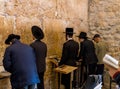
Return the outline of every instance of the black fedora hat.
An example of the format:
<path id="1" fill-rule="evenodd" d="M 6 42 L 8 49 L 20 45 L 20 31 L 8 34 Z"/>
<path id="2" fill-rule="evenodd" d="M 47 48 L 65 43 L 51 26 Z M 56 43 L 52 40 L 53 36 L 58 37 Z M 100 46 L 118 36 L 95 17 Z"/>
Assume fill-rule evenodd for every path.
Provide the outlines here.
<path id="1" fill-rule="evenodd" d="M 15 39 L 14 38 L 19 40 L 20 38 L 20 36 L 19 35 L 11 34 L 9 36 L 8 34 L 8 38 L 5 40 L 5 44 L 11 44 L 9 43 L 13 40 L 11 39 Z"/>
<path id="2" fill-rule="evenodd" d="M 76 37 L 87 39 L 85 38 L 89 38 L 87 36 L 87 33 L 85 32 L 80 32 L 79 36 Z"/>
<path id="3" fill-rule="evenodd" d="M 41 28 L 37 26 L 32 26 L 31 30 L 34 37 L 39 40 L 44 38 L 44 34 Z"/>
<path id="4" fill-rule="evenodd" d="M 69 34 L 67 35 L 72 34 L 76 34 L 73 32 L 73 28 L 66 28 L 64 33 Z"/>

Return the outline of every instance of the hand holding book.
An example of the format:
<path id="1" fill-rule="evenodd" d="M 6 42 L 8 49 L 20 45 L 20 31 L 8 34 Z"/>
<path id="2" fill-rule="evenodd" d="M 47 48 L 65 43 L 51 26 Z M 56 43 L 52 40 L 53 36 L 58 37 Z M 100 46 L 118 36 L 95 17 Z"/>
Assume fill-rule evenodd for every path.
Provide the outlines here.
<path id="1" fill-rule="evenodd" d="M 119 68 L 119 61 L 111 56 L 107 54 L 106 54 L 103 59 L 103 63 L 104 63 L 117 69 Z"/>
<path id="2" fill-rule="evenodd" d="M 119 61 L 107 54 L 106 54 L 103 59 L 103 61 L 109 72 L 110 76 L 114 79 L 116 83 L 120 86 L 120 72 Z"/>

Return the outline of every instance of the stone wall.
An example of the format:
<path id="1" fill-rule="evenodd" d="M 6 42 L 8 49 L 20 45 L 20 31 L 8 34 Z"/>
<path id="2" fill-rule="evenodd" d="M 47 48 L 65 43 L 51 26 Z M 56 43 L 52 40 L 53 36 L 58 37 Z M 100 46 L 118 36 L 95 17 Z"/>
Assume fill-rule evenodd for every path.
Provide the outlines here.
<path id="1" fill-rule="evenodd" d="M 89 0 L 89 32 L 91 36 L 92 36 L 97 33 L 101 34 L 102 38 L 107 42 L 108 42 L 109 52 L 111 55 L 118 59 L 120 58 L 120 40 L 119 42 L 120 38 L 120 8 L 119 10 L 120 6 L 120 0 Z"/>
<path id="2" fill-rule="evenodd" d="M 45 79 L 45 83 L 46 89 L 56 89 L 56 81 L 52 81 L 54 80 L 56 75 L 55 75 L 53 69 L 52 71 L 52 66 L 50 62 L 49 61 L 49 56 L 53 55 L 57 55 L 59 58 L 61 55 L 62 46 L 65 41 L 65 37 L 63 33 L 66 27 L 73 27 L 77 35 L 81 30 L 88 31 L 88 0 L 0 0 L 0 58 L 2 62 L 3 55 L 6 47 L 6 46 L 4 43 L 4 41 L 8 35 L 8 34 L 13 33 L 21 35 L 21 41 L 27 44 L 30 44 L 32 41 L 32 37 L 30 29 L 31 29 L 31 26 L 36 25 L 40 26 L 43 30 L 45 33 L 45 38 L 44 40 L 47 44 L 48 48 L 47 65 L 47 69 Z M 1 84 L 2 82 L 0 84 L 4 86 L 4 84 Z M 76 36 L 75 39 L 77 40 Z"/>
<path id="3" fill-rule="evenodd" d="M 11 86 L 9 78 L 3 78 L 5 79 L 0 79 L 0 89 L 11 89 Z"/>
<path id="4" fill-rule="evenodd" d="M 92 38 L 94 34 L 98 33 L 101 34 L 102 38 L 107 41 L 109 49 L 109 53 L 116 58 L 119 59 L 120 55 L 120 46 L 119 48 L 120 42 L 120 35 L 119 37 L 120 31 L 120 4 L 120 0 L 0 0 L 0 61 L 2 61 L 2 59 L 6 46 L 4 43 L 4 41 L 8 35 L 8 34 L 13 33 L 15 33 L 21 35 L 21 41 L 29 45 L 32 41 L 32 36 L 30 30 L 32 25 L 37 25 L 41 27 L 45 33 L 45 37 L 44 41 L 46 42 L 48 47 L 47 66 L 47 70 L 45 74 L 45 81 L 46 89 L 56 89 L 57 85 L 55 77 L 57 76 L 52 67 L 53 67 L 49 60 L 49 56 L 53 55 L 57 55 L 59 57 L 61 56 L 62 44 L 64 43 L 65 39 L 64 35 L 63 33 L 66 27 L 73 27 L 76 34 L 77 35 L 80 31 L 84 31 L 88 32 L 89 37 Z M 3 87 L 6 87 L 5 84 L 2 84 L 4 80 L 0 83 L 0 85 L 3 85 Z M 75 41 L 76 40 L 78 38 L 74 37 Z M 9 89 L 11 88 L 6 88 Z"/>
<path id="5" fill-rule="evenodd" d="M 120 8 L 119 10 L 120 6 L 120 0 L 89 0 L 89 10 L 88 10 L 89 15 L 88 19 L 89 17 L 89 30 L 88 32 L 91 37 L 93 37 L 93 35 L 97 33 L 101 34 L 101 35 L 104 41 L 105 40 L 108 44 L 109 51 L 108 53 L 117 59 L 120 60 Z M 109 75 L 107 74 L 105 74 L 105 78 L 104 81 L 105 85 L 109 86 Z"/>

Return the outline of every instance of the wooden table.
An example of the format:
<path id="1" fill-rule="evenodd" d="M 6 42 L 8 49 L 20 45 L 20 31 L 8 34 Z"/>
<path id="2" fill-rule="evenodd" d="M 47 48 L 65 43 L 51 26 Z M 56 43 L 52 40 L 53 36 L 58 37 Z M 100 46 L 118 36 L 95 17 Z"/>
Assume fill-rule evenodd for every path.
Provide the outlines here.
<path id="1" fill-rule="evenodd" d="M 62 65 L 56 68 L 55 69 L 56 72 L 58 72 L 58 89 L 60 89 L 61 81 L 61 74 L 66 74 L 71 73 L 71 78 L 72 78 L 70 82 L 71 84 L 70 89 L 72 89 L 73 73 L 74 71 L 75 70 L 77 69 L 77 67 L 66 65 Z"/>

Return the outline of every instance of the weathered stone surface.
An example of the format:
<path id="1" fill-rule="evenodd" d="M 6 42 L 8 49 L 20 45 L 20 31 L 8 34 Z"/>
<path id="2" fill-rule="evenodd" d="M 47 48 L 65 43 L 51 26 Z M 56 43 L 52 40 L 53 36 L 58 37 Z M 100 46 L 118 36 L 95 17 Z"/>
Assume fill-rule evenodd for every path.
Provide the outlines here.
<path id="1" fill-rule="evenodd" d="M 21 35 L 21 41 L 25 43 L 30 44 L 32 41 L 31 26 L 36 25 L 40 26 L 43 30 L 45 33 L 45 38 L 44 40 L 47 44 L 48 48 L 47 65 L 47 69 L 45 75 L 45 83 L 46 89 L 56 89 L 57 86 L 56 73 L 54 73 L 52 65 L 49 61 L 49 56 L 53 55 L 57 55 L 59 57 L 61 56 L 62 48 L 62 46 L 65 41 L 65 36 L 63 32 L 64 32 L 66 27 L 73 27 L 76 34 L 74 35 L 74 39 L 79 40 L 75 36 L 76 35 L 78 35 L 80 31 L 84 31 L 88 32 L 89 37 L 92 38 L 94 34 L 98 33 L 107 41 L 109 49 L 109 53 L 116 58 L 119 59 L 120 53 L 120 41 L 119 43 L 120 38 L 119 33 L 120 35 L 120 4 L 120 0 L 0 0 L 0 57 L 1 61 L 6 47 L 4 43 L 4 41 L 8 35 L 8 34 L 13 33 L 15 33 Z M 5 84 L 0 84 L 1 85 L 0 87 L 6 87 Z M 9 89 L 7 88 L 2 88 L 5 89 Z"/>
<path id="2" fill-rule="evenodd" d="M 29 17 L 19 16 L 21 17 L 16 17 L 16 25 L 15 26 L 16 30 L 13 32 L 21 35 L 21 40 L 25 43 L 30 44 L 31 43 L 33 39 L 31 38 L 33 38 L 31 32 L 31 27 L 34 25 L 36 25 L 42 28 L 42 21 L 43 23 L 42 19 L 39 19 L 35 17 L 31 18 L 33 17 Z"/>
<path id="3" fill-rule="evenodd" d="M 119 47 L 120 43 L 119 41 L 120 39 L 120 8 L 119 10 L 120 6 L 120 0 L 113 0 L 115 1 L 111 0 L 90 0 L 89 3 L 89 27 L 90 27 L 89 31 L 91 35 L 91 36 L 97 33 L 101 34 L 101 35 L 104 41 L 105 40 L 108 44 L 109 51 L 108 53 L 112 56 L 119 60 L 120 60 L 120 45 Z M 109 82 L 106 78 L 105 76 L 105 80 L 106 82 L 104 83 L 108 83 Z"/>
<path id="4" fill-rule="evenodd" d="M 4 43 L 5 40 L 10 33 L 15 33 L 21 35 L 21 41 L 25 43 L 30 44 L 31 43 L 33 39 L 32 40 L 31 28 L 33 25 L 37 25 L 41 27 L 45 33 L 45 39 L 42 41 L 45 41 L 47 43 L 48 49 L 47 68 L 45 75 L 45 83 L 46 89 L 56 89 L 57 85 L 57 80 L 55 80 L 53 79 L 57 77 L 55 72 L 53 72 L 53 68 L 51 63 L 49 61 L 49 56 L 54 55 L 56 54 L 59 58 L 61 56 L 62 46 L 65 41 L 65 34 L 62 32 L 64 32 L 66 27 L 72 27 L 75 29 L 76 35 L 78 35 L 80 31 L 85 30 L 87 31 L 88 29 L 88 10 L 87 12 L 88 7 L 87 6 L 88 0 L 80 0 L 82 1 L 76 0 L 78 1 L 72 0 L 61 0 L 63 1 L 55 0 L 11 0 L 0 0 L 0 44 L 0 57 L 1 61 L 2 61 L 4 53 L 6 46 Z M 3 85 L 0 87 L 5 87 L 8 85 L 2 84 L 1 85 Z M 77 39 L 74 35 L 74 39 L 76 39 L 77 41 Z M 6 89 L 10 89 L 8 88 L 3 88 Z"/>
<path id="5" fill-rule="evenodd" d="M 32 17 L 30 16 L 35 17 L 33 16 L 38 17 L 54 17 L 55 12 L 54 14 L 54 12 L 56 8 L 55 9 L 56 5 L 56 1 L 55 3 L 56 0 L 46 0 L 48 1 L 44 0 L 40 0 L 42 1 L 36 0 L 34 1 L 32 0 L 27 1 L 29 0 L 23 0 L 25 1 L 21 0 L 22 1 L 17 0 L 18 1 L 14 0 L 12 0 L 7 2 L 6 3 L 6 13 L 12 15 L 19 16 L 23 15 L 22 16 L 28 17 Z"/>
<path id="6" fill-rule="evenodd" d="M 9 78 L 4 78 L 6 79 L 0 79 L 0 89 L 11 89 L 10 82 Z"/>
<path id="7" fill-rule="evenodd" d="M 86 19 L 86 20 L 88 19 L 83 17 L 87 17 L 87 13 L 89 12 L 86 12 L 87 8 L 86 6 L 87 0 L 80 0 L 82 1 L 76 0 L 61 0 L 57 2 L 58 6 L 58 13 L 59 17 L 64 18 L 77 18 Z"/>
<path id="8" fill-rule="evenodd" d="M 5 10 L 4 6 L 5 4 L 5 0 L 0 0 L 0 5 L 1 3 L 0 8 L 0 14 L 3 14 L 4 12 L 4 8 Z"/>

